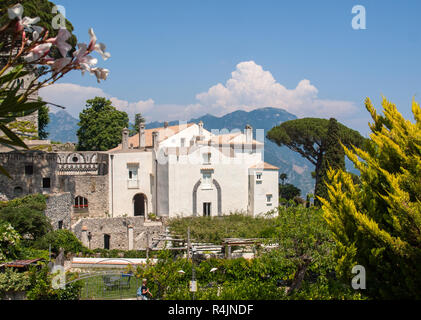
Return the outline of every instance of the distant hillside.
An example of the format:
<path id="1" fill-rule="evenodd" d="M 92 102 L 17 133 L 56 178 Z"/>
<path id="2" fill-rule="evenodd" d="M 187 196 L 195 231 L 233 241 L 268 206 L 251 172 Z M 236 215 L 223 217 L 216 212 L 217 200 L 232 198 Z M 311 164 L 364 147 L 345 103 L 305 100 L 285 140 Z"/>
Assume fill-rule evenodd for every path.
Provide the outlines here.
<path id="1" fill-rule="evenodd" d="M 265 133 L 274 127 L 286 121 L 297 119 L 297 117 L 282 109 L 270 108 L 262 108 L 250 112 L 240 111 L 236 111 L 221 117 L 216 117 L 208 114 L 202 117 L 188 121 L 196 123 L 203 121 L 205 129 L 209 130 L 216 129 L 220 130 L 225 129 L 229 130 L 238 129 L 244 131 L 245 126 L 249 124 L 255 129 L 254 133 L 256 137 L 256 129 L 263 129 Z M 288 182 L 293 184 L 300 188 L 303 196 L 314 191 L 314 182 L 311 177 L 311 173 L 314 169 L 312 165 L 306 160 L 296 153 L 285 147 L 279 147 L 274 143 L 265 138 L 265 161 L 280 168 L 280 173 L 287 173 L 289 178 Z M 62 142 L 77 142 L 77 138 L 76 134 L 78 127 L 77 125 L 78 121 L 65 111 L 60 111 L 54 114 L 50 114 L 51 121 L 47 129 L 50 134 L 49 139 Z M 146 125 L 147 129 L 162 127 L 165 122 L 153 122 Z M 168 125 L 177 125 L 179 121 L 171 121 Z"/>
<path id="2" fill-rule="evenodd" d="M 71 142 L 75 143 L 78 141 L 76 133 L 78 129 L 78 120 L 72 117 L 70 114 L 63 110 L 61 110 L 56 113 L 49 113 L 50 118 L 50 122 L 46 129 L 49 134 L 48 139 L 55 141 L 66 143 L 67 142 Z"/>

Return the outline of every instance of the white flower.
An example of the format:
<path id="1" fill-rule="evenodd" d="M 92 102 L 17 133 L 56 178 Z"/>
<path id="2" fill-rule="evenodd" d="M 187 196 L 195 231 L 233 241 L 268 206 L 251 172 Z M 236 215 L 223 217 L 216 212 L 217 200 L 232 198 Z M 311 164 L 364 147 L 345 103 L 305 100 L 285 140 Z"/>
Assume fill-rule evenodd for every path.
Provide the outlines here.
<path id="1" fill-rule="evenodd" d="M 41 58 L 46 56 L 50 50 L 52 45 L 51 43 L 43 43 L 45 44 L 41 44 L 32 49 L 29 54 L 24 57 L 24 60 L 29 63 L 39 60 Z"/>
<path id="2" fill-rule="evenodd" d="M 106 80 L 110 72 L 108 69 L 100 68 L 91 68 L 91 72 L 93 75 L 94 73 L 97 78 L 98 83 L 100 83 L 100 80 Z"/>
<path id="3" fill-rule="evenodd" d="M 10 20 L 13 20 L 17 18 L 19 19 L 17 20 L 21 20 L 22 18 L 23 13 L 24 9 L 22 5 L 20 4 L 16 4 L 16 5 L 8 9 L 8 15 Z"/>
<path id="4" fill-rule="evenodd" d="M 63 57 L 67 57 L 67 53 L 71 50 L 72 46 L 66 42 L 70 37 L 71 36 L 70 32 L 66 29 L 65 28 L 61 28 L 55 38 L 51 38 L 47 40 L 48 43 L 52 43 L 56 45 L 60 52 Z"/>
<path id="5" fill-rule="evenodd" d="M 102 43 L 100 43 L 95 45 L 95 51 L 97 51 L 102 57 L 105 60 L 109 59 L 111 56 L 112 55 L 108 52 L 105 52 L 106 48 L 106 45 Z"/>
<path id="6" fill-rule="evenodd" d="M 33 18 L 25 17 L 22 20 L 22 17 L 24 9 L 22 5 L 18 4 L 8 9 L 8 15 L 11 20 L 17 19 L 18 21 L 18 25 L 17 23 L 18 29 L 17 27 L 18 31 L 26 30 L 27 32 L 34 33 L 33 37 L 38 39 L 39 38 L 39 34 L 44 31 L 43 27 L 37 26 L 34 25 L 39 22 L 41 18 L 37 17 Z"/>
<path id="7" fill-rule="evenodd" d="M 106 48 L 106 45 L 103 43 L 97 43 L 97 38 L 92 28 L 89 29 L 89 34 L 91 39 L 90 42 L 88 46 L 88 50 L 91 51 L 97 51 L 102 57 L 105 60 L 109 59 L 111 56 L 111 54 L 107 52 L 105 52 Z"/>
<path id="8" fill-rule="evenodd" d="M 61 72 L 65 67 L 71 63 L 72 59 L 68 57 L 64 57 L 66 58 L 61 58 L 54 61 L 55 62 L 51 65 L 51 69 L 53 70 L 53 75 L 55 75 Z"/>

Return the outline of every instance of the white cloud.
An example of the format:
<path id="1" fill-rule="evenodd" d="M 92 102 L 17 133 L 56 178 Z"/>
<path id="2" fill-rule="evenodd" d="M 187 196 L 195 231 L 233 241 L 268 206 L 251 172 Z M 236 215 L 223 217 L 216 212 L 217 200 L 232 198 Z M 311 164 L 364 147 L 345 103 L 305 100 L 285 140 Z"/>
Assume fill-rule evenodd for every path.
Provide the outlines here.
<path id="1" fill-rule="evenodd" d="M 65 106 L 70 114 L 77 118 L 85 106 L 86 100 L 91 99 L 96 96 L 109 98 L 118 109 L 127 112 L 132 121 L 134 114 L 140 112 L 148 121 L 155 121 L 188 120 L 208 113 L 219 116 L 238 110 L 250 111 L 256 109 L 266 107 L 282 108 L 299 117 L 335 117 L 339 120 L 352 120 L 358 113 L 358 109 L 353 102 L 322 99 L 318 97 L 319 91 L 309 80 L 305 79 L 300 81 L 294 89 L 288 89 L 276 81 L 272 74 L 253 61 L 239 63 L 231 74 L 231 78 L 224 84 L 219 83 L 213 86 L 207 91 L 196 95 L 197 101 L 187 105 L 165 104 L 156 104 L 153 99 L 143 100 L 132 102 L 112 96 L 99 88 L 91 87 L 85 87 L 75 84 L 66 83 L 58 84 L 42 89 L 39 94 L 45 100 Z"/>
<path id="2" fill-rule="evenodd" d="M 318 89 L 306 79 L 300 81 L 295 89 L 288 89 L 278 83 L 270 72 L 265 70 L 253 61 L 239 63 L 236 68 L 231 77 L 224 85 L 220 83 L 210 88 L 207 92 L 201 93 L 196 96 L 203 108 L 207 109 L 211 108 L 215 113 L 222 115 L 239 109 L 247 111 L 265 107 L 272 107 L 284 109 L 300 117 L 319 116 L 328 117 L 341 115 L 354 112 L 356 108 L 352 102 L 345 101 L 323 100 L 318 98 Z"/>
<path id="3" fill-rule="evenodd" d="M 117 98 L 113 97 L 109 98 L 114 106 L 119 110 L 124 111 L 128 114 L 130 119 L 134 119 L 135 114 L 140 113 L 143 115 L 153 108 L 155 104 L 154 100 L 150 99 L 146 101 L 140 101 L 131 103 L 125 100 L 121 100 Z"/>
<path id="4" fill-rule="evenodd" d="M 133 120 L 136 113 L 140 113 L 144 114 L 154 106 L 155 102 L 151 99 L 144 101 L 131 102 L 114 97 L 99 88 L 91 87 L 86 87 L 75 84 L 67 83 L 60 83 L 41 89 L 39 93 L 44 101 L 51 102 L 66 107 L 66 111 L 70 113 L 74 117 L 78 118 L 80 113 L 85 107 L 87 100 L 92 99 L 97 96 L 104 97 L 111 100 L 111 101 L 116 108 L 120 110 L 128 113 L 130 119 Z M 52 113 L 60 109 L 51 108 Z"/>

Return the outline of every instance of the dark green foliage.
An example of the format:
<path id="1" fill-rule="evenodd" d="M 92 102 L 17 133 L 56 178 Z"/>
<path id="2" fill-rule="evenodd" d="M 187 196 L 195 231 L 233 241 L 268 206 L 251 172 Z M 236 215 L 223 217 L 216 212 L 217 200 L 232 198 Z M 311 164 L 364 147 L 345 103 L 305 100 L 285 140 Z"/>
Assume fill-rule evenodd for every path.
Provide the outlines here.
<path id="1" fill-rule="evenodd" d="M 128 127 L 129 121 L 127 113 L 120 111 L 113 107 L 111 101 L 101 97 L 96 97 L 93 99 L 87 101 L 86 107 L 80 114 L 79 130 L 78 130 L 77 135 L 79 140 L 78 145 L 78 150 L 85 151 L 106 151 L 115 147 L 121 142 L 122 132 L 123 129 Z"/>
<path id="2" fill-rule="evenodd" d="M 0 220 L 9 222 L 16 231 L 24 238 L 29 238 L 34 240 L 38 239 L 47 233 L 52 229 L 49 219 L 45 216 L 44 211 L 46 208 L 46 198 L 42 195 L 32 195 L 7 202 L 0 203 Z"/>
<path id="3" fill-rule="evenodd" d="M 44 236 L 34 243 L 34 248 L 44 250 L 48 250 L 51 244 L 51 249 L 55 254 L 59 253 L 61 248 L 64 249 L 65 253 L 72 253 L 77 254 L 75 253 L 83 252 L 87 250 L 78 239 L 71 231 L 62 229 L 63 230 L 57 230 L 49 233 Z"/>
<path id="4" fill-rule="evenodd" d="M 320 170 L 322 169 L 323 159 L 329 144 L 330 148 L 334 148 L 335 142 L 331 139 L 336 139 L 336 143 L 341 142 L 346 146 L 350 148 L 354 146 L 359 147 L 364 147 L 365 143 L 365 139 L 358 132 L 347 127 L 340 123 L 336 122 L 334 131 L 329 138 L 328 135 L 330 121 L 325 119 L 313 118 L 304 118 L 285 122 L 269 131 L 267 137 L 280 146 L 286 146 L 311 162 L 315 166 L 316 190 L 320 188 L 321 179 Z M 338 156 L 343 156 L 341 152 Z"/>
<path id="5" fill-rule="evenodd" d="M 49 114 L 49 110 L 48 106 L 44 105 L 38 111 L 38 135 L 39 139 L 44 140 L 48 138 L 49 134 L 46 130 L 46 128 L 48 125 L 50 121 Z"/>
<path id="6" fill-rule="evenodd" d="M 289 200 L 293 200 L 295 198 L 300 196 L 301 194 L 301 190 L 291 184 L 280 184 L 279 189 L 279 194 L 280 198 L 282 198 L 289 201 Z"/>
<path id="7" fill-rule="evenodd" d="M 130 135 L 134 135 L 138 133 L 139 133 L 140 127 L 139 127 L 141 123 L 145 123 L 146 121 L 144 117 L 139 113 L 135 115 L 135 124 L 134 124 L 132 129 L 130 133 Z"/>
<path id="8" fill-rule="evenodd" d="M 315 195 L 315 205 L 320 206 L 320 203 L 317 197 L 327 198 L 328 194 L 327 185 L 326 186 L 327 173 L 330 168 L 337 170 L 346 170 L 345 165 L 345 153 L 343 148 L 341 144 L 340 135 L 340 130 L 339 125 L 336 119 L 332 118 L 329 121 L 328 132 L 324 144 L 325 152 L 322 163 L 321 167 L 316 178 L 319 183 L 316 184 Z"/>

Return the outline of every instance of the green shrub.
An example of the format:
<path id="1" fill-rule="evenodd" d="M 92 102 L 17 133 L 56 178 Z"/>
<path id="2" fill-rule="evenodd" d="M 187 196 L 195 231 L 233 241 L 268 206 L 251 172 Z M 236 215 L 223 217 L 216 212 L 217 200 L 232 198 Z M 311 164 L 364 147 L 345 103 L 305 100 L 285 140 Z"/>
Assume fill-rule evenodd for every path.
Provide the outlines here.
<path id="1" fill-rule="evenodd" d="M 0 221 L 4 221 L 9 222 L 12 226 L 22 237 L 29 238 L 36 240 L 40 238 L 52 230 L 51 224 L 49 220 L 45 215 L 44 212 L 46 208 L 46 197 L 42 195 L 36 194 L 20 198 L 5 202 L 0 202 Z"/>
<path id="2" fill-rule="evenodd" d="M 0 298 L 7 292 L 17 292 L 26 290 L 30 284 L 30 279 L 28 273 L 21 273 L 16 271 L 11 268 L 7 268 L 4 272 L 0 273 Z"/>
<path id="3" fill-rule="evenodd" d="M 49 233 L 34 243 L 34 248 L 42 250 L 49 250 L 49 245 L 51 245 L 51 249 L 55 254 L 59 253 L 61 248 L 63 248 L 66 254 L 71 253 L 75 254 L 77 253 L 89 251 L 86 247 L 84 247 L 77 237 L 69 230 L 61 229 L 63 230 L 57 230 Z"/>

